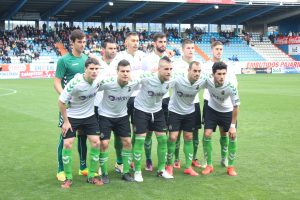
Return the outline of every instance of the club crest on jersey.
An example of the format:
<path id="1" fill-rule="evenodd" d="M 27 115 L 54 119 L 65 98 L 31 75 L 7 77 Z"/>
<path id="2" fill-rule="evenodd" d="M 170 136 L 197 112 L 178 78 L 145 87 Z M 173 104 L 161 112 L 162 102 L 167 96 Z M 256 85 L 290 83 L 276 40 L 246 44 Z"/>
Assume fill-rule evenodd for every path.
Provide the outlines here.
<path id="1" fill-rule="evenodd" d="M 179 91 L 177 91 L 177 95 L 180 97 L 184 96 L 183 95 L 183 93 Z"/>
<path id="2" fill-rule="evenodd" d="M 150 96 L 154 96 L 154 92 L 152 91 L 148 91 L 148 95 Z"/>
<path id="3" fill-rule="evenodd" d="M 169 89 L 169 84 L 167 84 L 166 89 Z"/>
<path id="4" fill-rule="evenodd" d="M 108 96 L 108 97 L 110 101 L 114 101 L 115 99 L 115 97 L 113 96 Z"/>
<path id="5" fill-rule="evenodd" d="M 197 85 L 196 90 L 199 90 L 199 85 Z"/>
<path id="6" fill-rule="evenodd" d="M 131 90 L 131 87 L 128 87 L 128 92 L 132 91 Z"/>
<path id="7" fill-rule="evenodd" d="M 223 96 L 225 93 L 224 89 L 221 93 Z"/>

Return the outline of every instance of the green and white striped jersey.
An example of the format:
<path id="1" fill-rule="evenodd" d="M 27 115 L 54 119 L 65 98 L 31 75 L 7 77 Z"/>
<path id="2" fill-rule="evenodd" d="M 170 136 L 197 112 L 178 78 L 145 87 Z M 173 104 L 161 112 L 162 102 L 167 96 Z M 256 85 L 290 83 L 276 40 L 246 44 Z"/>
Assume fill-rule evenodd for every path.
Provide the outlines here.
<path id="1" fill-rule="evenodd" d="M 69 105 L 67 109 L 67 116 L 72 118 L 81 119 L 89 117 L 93 115 L 94 113 L 94 100 L 100 84 L 99 85 L 100 79 L 96 80 L 91 84 L 90 84 L 84 79 L 83 74 L 76 74 L 74 78 L 68 83 L 59 97 L 59 100 L 64 103 Z"/>
<path id="2" fill-rule="evenodd" d="M 100 115 L 111 118 L 116 118 L 123 117 L 127 115 L 127 103 L 129 99 L 133 92 L 139 89 L 139 81 L 137 80 L 130 81 L 124 86 L 120 86 L 118 82 L 116 77 L 112 77 L 112 78 L 104 80 L 101 81 L 99 89 L 101 91 L 103 91 L 103 98 L 99 105 L 98 110 L 99 115 Z"/>
<path id="3" fill-rule="evenodd" d="M 215 86 L 213 77 L 210 77 L 206 82 L 206 87 L 209 91 L 210 97 L 208 101 L 208 105 L 215 110 L 219 112 L 229 112 L 233 110 L 233 106 L 241 105 L 240 104 L 240 100 L 237 89 L 232 82 L 228 81 L 228 80 L 224 82 L 223 86 L 217 87 Z M 229 105 L 228 101 L 229 102 L 231 103 Z"/>
<path id="4" fill-rule="evenodd" d="M 173 71 L 176 72 L 181 72 L 185 73 L 187 72 L 189 67 L 189 63 L 186 61 L 182 59 L 182 58 L 181 56 L 178 60 L 174 61 L 173 66 Z M 199 94 L 197 93 L 194 100 L 194 103 L 199 103 Z M 196 61 L 201 62 L 199 61 L 194 58 L 193 61 Z"/>
<path id="5" fill-rule="evenodd" d="M 188 78 L 186 73 L 181 76 L 176 77 L 174 81 L 174 85 L 172 88 L 172 93 L 168 107 L 169 110 L 178 114 L 183 115 L 190 114 L 194 112 L 195 110 L 194 102 L 195 96 L 198 96 L 199 91 L 205 87 L 206 83 L 206 77 L 204 76 L 201 77 L 194 83 L 192 85 Z"/>
<path id="6" fill-rule="evenodd" d="M 117 72 L 117 66 L 118 62 L 117 59 L 113 59 L 111 63 L 107 63 L 101 58 L 98 59 L 100 64 L 100 74 L 99 76 L 107 79 L 108 77 L 112 77 L 116 76 Z M 100 92 L 97 92 L 94 103 L 94 106 L 99 106 L 100 103 L 103 97 L 103 91 L 98 91 Z"/>
<path id="7" fill-rule="evenodd" d="M 162 108 L 162 102 L 163 96 L 167 93 L 168 93 L 169 88 L 173 86 L 174 80 L 166 81 L 162 83 L 158 77 L 158 73 L 147 73 L 142 76 L 141 82 L 141 86 L 140 91 L 136 97 L 134 102 L 134 106 L 135 108 L 144 112 L 150 113 L 154 113 L 160 111 Z"/>

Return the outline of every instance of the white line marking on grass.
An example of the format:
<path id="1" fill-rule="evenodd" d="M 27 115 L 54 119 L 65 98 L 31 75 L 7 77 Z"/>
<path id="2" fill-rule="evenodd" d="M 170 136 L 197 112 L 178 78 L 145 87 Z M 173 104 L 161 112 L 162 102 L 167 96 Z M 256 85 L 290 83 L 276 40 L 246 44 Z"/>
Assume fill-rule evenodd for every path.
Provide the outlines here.
<path id="1" fill-rule="evenodd" d="M 5 96 L 12 95 L 17 93 L 17 90 L 14 89 L 0 88 L 0 90 L 4 90 L 8 91 L 8 93 L 2 94 L 0 94 L 0 97 Z"/>

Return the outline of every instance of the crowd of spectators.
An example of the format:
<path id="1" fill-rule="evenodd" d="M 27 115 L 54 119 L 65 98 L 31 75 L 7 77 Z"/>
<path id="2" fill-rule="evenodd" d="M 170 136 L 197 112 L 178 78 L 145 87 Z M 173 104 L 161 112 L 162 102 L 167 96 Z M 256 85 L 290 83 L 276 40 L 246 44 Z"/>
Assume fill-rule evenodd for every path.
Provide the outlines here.
<path id="1" fill-rule="evenodd" d="M 71 47 L 69 37 L 72 30 L 76 29 L 80 29 L 80 27 L 68 27 L 66 23 L 55 23 L 54 27 L 50 27 L 47 31 L 47 25 L 44 23 L 41 30 L 30 26 L 17 26 L 11 31 L 0 32 L 0 60 L 3 63 L 10 63 L 11 61 L 8 52 L 13 51 L 12 55 L 18 57 L 21 63 L 29 63 L 33 60 L 39 59 L 41 53 L 48 54 L 54 51 L 58 57 L 60 53 L 55 47 L 55 42 L 61 41 L 69 52 Z M 126 35 L 130 30 L 128 27 L 123 27 L 119 29 L 115 29 L 111 23 L 109 26 L 102 29 L 101 27 L 87 27 L 86 34 L 87 32 L 87 40 L 86 51 L 96 53 L 101 53 L 101 42 L 106 38 L 112 38 L 117 42 L 119 52 L 125 49 L 124 43 Z M 180 34 L 177 28 L 169 28 L 164 31 L 169 38 L 179 39 L 188 37 L 195 41 L 201 42 L 203 34 L 205 34 L 205 30 L 196 27 L 192 29 L 188 28 L 184 32 Z M 145 52 L 150 52 L 153 50 L 153 46 L 150 41 L 152 41 L 154 33 L 148 33 L 145 29 L 138 32 L 141 43 L 139 49 Z M 229 39 L 235 36 L 234 32 L 220 32 L 220 40 L 225 44 L 229 43 Z M 212 36 L 211 41 L 216 40 Z M 28 38 L 30 38 L 30 42 L 28 42 Z M 176 55 L 179 52 L 175 52 Z"/>
<path id="2" fill-rule="evenodd" d="M 42 52 L 49 53 L 56 50 L 54 45 L 55 41 L 54 40 L 54 36 L 52 32 L 45 32 L 35 28 L 31 26 L 20 26 L 16 26 L 13 30 L 9 31 L 4 31 L 0 32 L 0 55 L 2 59 L 2 63 L 10 63 L 11 59 L 8 52 L 12 51 L 12 55 L 20 59 L 20 63 L 30 63 L 33 59 L 37 60 Z M 28 41 L 30 37 L 30 43 Z"/>

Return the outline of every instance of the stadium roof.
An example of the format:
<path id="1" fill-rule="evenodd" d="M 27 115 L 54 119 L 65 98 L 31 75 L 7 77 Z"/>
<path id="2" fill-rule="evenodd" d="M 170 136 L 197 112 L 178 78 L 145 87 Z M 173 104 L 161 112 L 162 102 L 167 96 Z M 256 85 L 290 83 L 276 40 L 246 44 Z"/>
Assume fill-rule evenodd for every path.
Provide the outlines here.
<path id="1" fill-rule="evenodd" d="M 86 21 L 109 22 L 134 22 L 171 23 L 218 24 L 234 24 L 257 23 L 262 23 L 266 20 L 268 24 L 274 24 L 283 19 L 291 17 L 300 17 L 300 4 L 296 2 L 284 2 L 282 6 L 278 1 L 272 2 L 252 0 L 249 5 L 249 1 L 237 0 L 235 4 L 228 5 L 220 4 L 217 10 L 214 4 L 206 4 L 179 2 L 169 2 L 122 0 L 111 1 L 115 4 L 111 7 L 108 0 L 43 0 L 8 0 L 1 1 L 0 12 L 0 19 L 25 20 L 34 20 L 69 21 Z"/>

